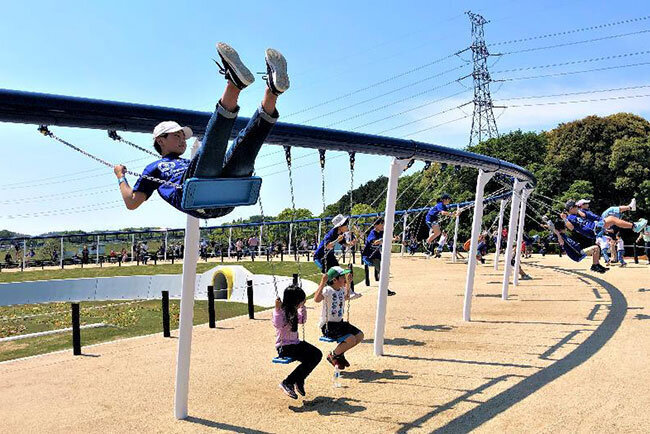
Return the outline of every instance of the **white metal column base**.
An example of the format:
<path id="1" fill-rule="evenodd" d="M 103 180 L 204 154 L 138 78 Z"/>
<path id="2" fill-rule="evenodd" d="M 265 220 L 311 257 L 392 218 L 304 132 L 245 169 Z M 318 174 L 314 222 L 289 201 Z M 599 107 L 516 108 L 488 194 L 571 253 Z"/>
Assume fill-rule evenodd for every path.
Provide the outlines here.
<path id="1" fill-rule="evenodd" d="M 502 199 L 500 205 L 498 229 L 497 235 L 495 252 L 494 259 L 494 270 L 498 270 L 498 266 L 501 243 L 502 237 L 503 221 L 504 213 L 505 209 L 506 199 Z"/>
<path id="2" fill-rule="evenodd" d="M 176 419 L 185 419 L 188 415 L 188 401 L 190 368 L 194 297 L 198 256 L 199 236 L 200 236 L 199 219 L 188 215 L 184 239 L 184 254 L 182 278 L 182 288 L 180 306 L 178 341 L 174 409 Z M 193 157 L 198 149 L 198 143 L 196 139 L 192 151 Z"/>
<path id="3" fill-rule="evenodd" d="M 516 233 L 518 216 L 520 208 L 520 199 L 524 184 L 516 179 L 513 186 L 513 193 L 510 207 L 510 214 L 508 228 L 508 234 L 505 253 L 504 273 L 503 277 L 502 296 L 502 300 L 507 300 L 509 287 L 509 278 L 513 267 L 511 263 L 513 255 L 512 254 L 512 249 Z"/>
<path id="4" fill-rule="evenodd" d="M 484 187 L 494 175 L 494 172 L 486 173 L 481 169 L 478 173 L 475 197 L 475 202 L 471 237 L 470 248 L 468 254 L 468 263 L 464 302 L 463 313 L 463 317 L 464 321 L 471 321 L 471 305 L 474 286 L 475 271 L 477 261 L 476 257 L 478 244 L 478 238 L 481 231 L 484 203 L 483 205 Z"/>
<path id="5" fill-rule="evenodd" d="M 459 213 L 458 215 L 459 208 L 457 208 L 456 213 L 457 211 L 457 214 L 455 218 L 455 224 L 453 241 L 452 252 L 452 263 L 456 263 L 457 261 L 457 242 L 459 223 Z"/>
<path id="6" fill-rule="evenodd" d="M 383 351 L 387 296 L 390 269 L 391 249 L 393 234 L 398 181 L 400 175 L 408 164 L 409 160 L 400 160 L 393 157 L 390 167 L 385 214 L 385 223 L 382 244 L 383 248 L 381 260 L 381 265 L 376 318 L 375 326 L 374 347 L 374 353 L 377 357 L 383 355 Z"/>
<path id="7" fill-rule="evenodd" d="M 519 281 L 519 277 L 521 266 L 521 257 L 523 238 L 525 222 L 526 210 L 528 196 L 530 195 L 531 189 L 525 189 L 522 191 L 519 216 L 518 229 L 516 252 L 515 261 L 513 280 L 513 286 L 517 288 Z"/>

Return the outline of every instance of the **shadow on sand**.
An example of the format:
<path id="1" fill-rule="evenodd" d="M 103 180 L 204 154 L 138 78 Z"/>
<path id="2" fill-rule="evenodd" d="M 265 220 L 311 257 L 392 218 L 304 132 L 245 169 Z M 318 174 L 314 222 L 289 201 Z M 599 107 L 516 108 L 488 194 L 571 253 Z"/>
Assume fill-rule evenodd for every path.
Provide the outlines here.
<path id="1" fill-rule="evenodd" d="M 357 403 L 362 402 L 355 399 L 346 398 L 344 397 L 338 398 L 319 396 L 310 401 L 303 401 L 303 407 L 289 406 L 290 410 L 296 413 L 316 412 L 321 416 L 342 415 L 347 415 L 357 413 L 366 410 L 366 407 L 359 405 L 354 405 L 351 403 Z"/>

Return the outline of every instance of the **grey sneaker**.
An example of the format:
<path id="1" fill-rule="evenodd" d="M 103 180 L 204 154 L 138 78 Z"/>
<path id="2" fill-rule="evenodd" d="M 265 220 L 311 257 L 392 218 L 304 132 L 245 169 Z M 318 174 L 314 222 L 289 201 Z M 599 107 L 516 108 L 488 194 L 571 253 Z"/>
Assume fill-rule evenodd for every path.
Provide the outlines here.
<path id="1" fill-rule="evenodd" d="M 267 69 L 267 74 L 263 77 L 266 81 L 269 88 L 275 95 L 279 95 L 286 91 L 290 86 L 289 77 L 288 77 L 286 60 L 280 52 L 274 49 L 270 48 L 266 50 L 265 57 Z"/>
<path id="2" fill-rule="evenodd" d="M 255 79 L 254 75 L 251 72 L 242 62 L 238 54 L 232 47 L 225 43 L 219 42 L 216 46 L 217 51 L 223 65 L 215 60 L 215 62 L 219 67 L 221 75 L 222 74 L 238 88 L 243 89 L 253 83 Z"/>

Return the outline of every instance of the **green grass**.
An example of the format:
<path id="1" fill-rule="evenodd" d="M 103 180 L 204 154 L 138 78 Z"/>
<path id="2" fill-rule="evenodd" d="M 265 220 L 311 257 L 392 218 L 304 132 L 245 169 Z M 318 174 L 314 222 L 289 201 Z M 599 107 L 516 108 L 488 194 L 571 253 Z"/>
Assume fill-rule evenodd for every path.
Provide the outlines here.
<path id="1" fill-rule="evenodd" d="M 160 299 L 134 302 L 116 301 L 88 302 L 81 303 L 81 324 L 106 323 L 108 327 L 81 329 L 82 345 L 86 345 L 161 332 L 162 328 L 162 311 Z M 71 311 L 69 303 L 49 303 L 49 304 L 0 307 L 0 337 L 71 327 Z M 65 332 L 56 334 L 0 343 L 0 361 L 46 353 L 71 348 L 71 332 Z M 217 321 L 247 313 L 247 307 L 245 303 L 219 302 L 215 304 Z M 194 301 L 194 325 L 202 324 L 208 322 L 207 301 Z M 170 300 L 170 325 L 173 330 L 178 329 L 180 300 Z M 265 309 L 256 305 L 255 310 L 259 311 Z M 28 315 L 41 315 L 28 318 L 20 318 Z"/>
<path id="2" fill-rule="evenodd" d="M 81 330 L 82 346 L 119 339 L 155 333 L 162 331 L 162 316 L 160 300 L 132 301 L 81 302 L 81 324 L 106 323 L 108 327 Z M 33 304 L 14 306 L 0 306 L 0 337 L 20 335 L 70 327 L 71 321 L 70 303 L 59 303 Z M 0 282 L 12 282 L 40 280 L 164 274 L 178 274 L 182 272 L 182 264 L 140 266 L 31 271 L 0 274 Z M 0 343 L 0 361 L 46 353 L 71 348 L 71 332 L 64 332 L 59 334 L 30 338 L 22 340 Z M 289 276 L 300 271 L 303 279 L 319 282 L 321 274 L 313 263 L 274 262 L 259 261 L 231 263 L 225 265 L 242 265 L 254 274 L 272 274 Z M 247 307 L 245 303 L 223 302 L 216 302 L 217 321 L 247 313 Z M 194 325 L 202 324 L 208 322 L 207 301 L 194 301 Z M 178 325 L 179 300 L 170 300 L 170 320 L 172 329 L 176 329 Z M 221 264 L 199 262 L 197 266 L 197 272 L 201 273 Z M 363 268 L 354 267 L 354 278 L 355 284 L 364 280 Z M 259 311 L 265 309 L 256 305 L 255 310 Z"/>

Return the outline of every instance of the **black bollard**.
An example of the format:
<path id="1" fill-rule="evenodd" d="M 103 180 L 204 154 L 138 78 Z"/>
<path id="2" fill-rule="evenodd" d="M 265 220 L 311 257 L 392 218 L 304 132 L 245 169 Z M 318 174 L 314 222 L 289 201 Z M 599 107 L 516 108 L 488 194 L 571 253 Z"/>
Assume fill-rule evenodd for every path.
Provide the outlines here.
<path id="1" fill-rule="evenodd" d="M 281 262 L 283 262 L 284 249 L 282 248 L 280 251 Z"/>
<path id="2" fill-rule="evenodd" d="M 255 257 L 254 250 L 251 250 L 251 261 L 253 262 L 255 261 Z"/>
<path id="3" fill-rule="evenodd" d="M 342 261 L 345 262 L 346 262 L 346 250 L 343 250 L 342 253 Z"/>
<path id="4" fill-rule="evenodd" d="M 171 256 L 171 262 L 172 266 L 174 264 L 175 256 L 173 253 Z"/>
<path id="5" fill-rule="evenodd" d="M 352 263 L 355 264 L 356 264 L 356 250 L 353 246 L 352 251 Z"/>
<path id="6" fill-rule="evenodd" d="M 308 250 L 306 254 L 307 256 L 307 262 L 311 261 L 310 260 L 310 251 Z"/>
<path id="7" fill-rule="evenodd" d="M 208 304 L 209 324 L 209 328 L 216 328 L 216 320 L 214 300 L 214 287 L 211 285 L 207 287 L 208 299 Z"/>
<path id="8" fill-rule="evenodd" d="M 354 291 L 354 274 L 353 265 L 351 264 L 349 264 L 350 275 L 351 279 L 350 284 L 350 289 L 353 293 Z"/>
<path id="9" fill-rule="evenodd" d="M 222 248 L 220 251 L 221 261 L 222 264 L 224 261 L 224 251 Z"/>
<path id="10" fill-rule="evenodd" d="M 293 273 L 293 285 L 296 286 L 298 285 L 298 277 L 299 277 L 298 273 Z"/>
<path id="11" fill-rule="evenodd" d="M 72 327 L 72 337 L 73 351 L 73 355 L 81 355 L 81 346 L 80 323 L 80 307 L 79 303 L 71 303 Z"/>
<path id="12" fill-rule="evenodd" d="M 122 256 L 121 253 L 118 257 L 118 267 L 121 267 L 122 260 Z"/>
<path id="13" fill-rule="evenodd" d="M 249 319 L 254 319 L 254 314 L 253 293 L 253 281 L 249 280 L 247 282 L 247 295 L 248 309 Z"/>
<path id="14" fill-rule="evenodd" d="M 270 260 L 270 250 L 267 246 L 266 253 L 266 254 L 267 262 L 271 261 Z"/>
<path id="15" fill-rule="evenodd" d="M 365 282 L 366 286 L 370 286 L 369 268 L 367 264 L 364 264 L 365 278 Z"/>
<path id="16" fill-rule="evenodd" d="M 154 261 L 154 265 L 157 265 L 157 259 L 158 255 L 156 253 L 153 257 Z"/>
<path id="17" fill-rule="evenodd" d="M 170 337 L 170 326 L 169 303 L 169 291 L 162 291 L 162 312 L 163 334 L 164 337 Z"/>
<path id="18" fill-rule="evenodd" d="M 633 244 L 633 249 L 634 263 L 637 264 L 639 263 L 637 248 L 637 245 L 636 240 Z"/>

